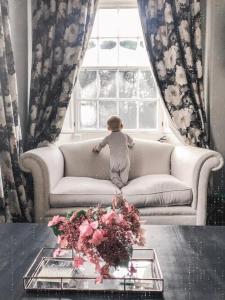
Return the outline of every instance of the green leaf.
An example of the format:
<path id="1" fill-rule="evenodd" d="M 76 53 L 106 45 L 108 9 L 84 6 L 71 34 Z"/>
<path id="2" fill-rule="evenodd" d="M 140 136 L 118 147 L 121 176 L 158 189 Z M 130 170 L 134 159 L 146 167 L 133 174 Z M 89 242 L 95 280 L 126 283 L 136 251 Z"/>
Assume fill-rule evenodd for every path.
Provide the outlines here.
<path id="1" fill-rule="evenodd" d="M 80 210 L 77 214 L 76 218 L 80 218 L 83 214 L 84 217 L 86 215 L 86 211 L 84 210 Z"/>
<path id="2" fill-rule="evenodd" d="M 52 226 L 51 227 L 53 231 L 56 236 L 61 235 L 63 232 L 59 230 L 58 226 L 56 225 Z"/>
<path id="3" fill-rule="evenodd" d="M 69 219 L 70 219 L 70 218 L 73 214 L 75 212 L 69 212 L 71 213 L 67 213 L 66 218 Z"/>

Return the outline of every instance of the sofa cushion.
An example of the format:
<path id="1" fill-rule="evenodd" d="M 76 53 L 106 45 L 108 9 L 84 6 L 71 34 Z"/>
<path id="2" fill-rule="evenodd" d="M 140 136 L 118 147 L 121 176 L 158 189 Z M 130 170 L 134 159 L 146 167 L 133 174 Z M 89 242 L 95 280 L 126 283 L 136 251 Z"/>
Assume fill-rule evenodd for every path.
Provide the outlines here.
<path id="1" fill-rule="evenodd" d="M 89 177 L 99 179 L 109 180 L 109 149 L 107 145 L 98 155 L 92 152 L 93 146 L 97 144 L 103 139 L 97 139 L 95 140 L 91 140 L 67 144 L 61 145 L 60 148 L 63 154 L 65 163 L 65 172 L 64 176 Z M 145 141 L 136 139 L 134 148 L 130 152 L 131 169 L 130 170 L 129 179 L 133 179 L 142 176 L 150 174 L 170 174 L 170 162 L 171 154 L 174 148 L 174 145 L 160 143 L 155 141 Z"/>
<path id="2" fill-rule="evenodd" d="M 120 193 L 120 190 L 110 181 L 106 180 L 102 180 L 86 177 L 63 177 L 58 183 L 55 187 L 50 194 L 50 207 L 58 207 L 62 208 L 67 207 L 86 207 L 95 206 L 99 204 L 103 206 L 107 206 L 111 205 L 112 198 L 116 193 Z"/>
<path id="3" fill-rule="evenodd" d="M 126 199 L 132 203 L 137 207 L 153 207 L 166 206 L 189 205 L 192 203 L 192 192 L 191 188 L 187 186 L 173 176 L 165 174 L 157 174 L 155 175 L 148 175 L 137 178 L 130 181 L 128 183 L 122 190 L 123 194 Z"/>

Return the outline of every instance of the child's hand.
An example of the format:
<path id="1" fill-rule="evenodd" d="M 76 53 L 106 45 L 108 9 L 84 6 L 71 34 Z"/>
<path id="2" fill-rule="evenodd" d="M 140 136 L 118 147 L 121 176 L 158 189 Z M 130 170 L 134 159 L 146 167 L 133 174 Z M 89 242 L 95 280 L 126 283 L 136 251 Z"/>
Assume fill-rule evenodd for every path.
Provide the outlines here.
<path id="1" fill-rule="evenodd" d="M 96 147 L 97 146 L 93 147 L 92 152 L 95 153 L 99 153 L 99 149 L 98 151 Z"/>

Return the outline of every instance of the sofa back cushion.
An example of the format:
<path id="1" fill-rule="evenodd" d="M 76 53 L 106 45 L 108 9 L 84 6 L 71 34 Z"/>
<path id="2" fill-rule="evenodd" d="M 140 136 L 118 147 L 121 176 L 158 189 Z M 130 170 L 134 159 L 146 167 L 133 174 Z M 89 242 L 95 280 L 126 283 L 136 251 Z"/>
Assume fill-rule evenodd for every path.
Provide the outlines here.
<path id="1" fill-rule="evenodd" d="M 92 153 L 93 146 L 100 142 L 100 138 L 95 140 L 91 140 L 67 144 L 61 145 L 60 148 L 63 154 L 65 162 L 65 176 L 88 177 L 102 179 L 109 179 L 109 149 L 107 145 L 99 154 Z M 131 168 L 130 170 L 129 179 L 133 179 L 141 176 L 155 174 L 170 174 L 170 158 L 174 147 L 169 144 L 165 144 L 153 141 L 135 140 L 135 144 L 134 149 L 130 151 Z"/>

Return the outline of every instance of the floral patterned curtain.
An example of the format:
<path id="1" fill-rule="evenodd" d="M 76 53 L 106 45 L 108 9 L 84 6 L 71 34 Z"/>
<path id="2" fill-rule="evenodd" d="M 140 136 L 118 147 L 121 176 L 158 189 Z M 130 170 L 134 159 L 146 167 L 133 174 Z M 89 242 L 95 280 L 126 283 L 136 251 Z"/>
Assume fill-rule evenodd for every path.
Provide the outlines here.
<path id="1" fill-rule="evenodd" d="M 4 222 L 19 221 L 31 221 L 31 218 L 27 201 L 21 173 L 18 162 L 19 156 L 22 151 L 20 125 L 18 111 L 18 104 L 17 83 L 11 41 L 8 7 L 8 0 L 1 0 L 0 3 L 0 223 Z"/>
<path id="2" fill-rule="evenodd" d="M 98 0 L 38 0 L 37 6 L 33 16 L 33 61 L 31 79 L 30 108 L 29 119 L 29 129 L 26 145 L 26 149 L 31 149 L 41 145 L 47 142 L 54 142 L 61 131 L 66 112 L 70 99 L 73 87 L 76 81 L 80 65 L 81 65 L 91 32 L 97 7 Z"/>
<path id="3" fill-rule="evenodd" d="M 205 106 L 203 96 L 203 82 L 202 59 L 200 6 L 200 0 L 138 0 L 139 11 L 146 42 L 147 49 L 154 73 L 166 107 L 174 123 L 185 143 L 191 145 L 202 147 L 208 147 L 208 138 L 206 120 Z"/>

